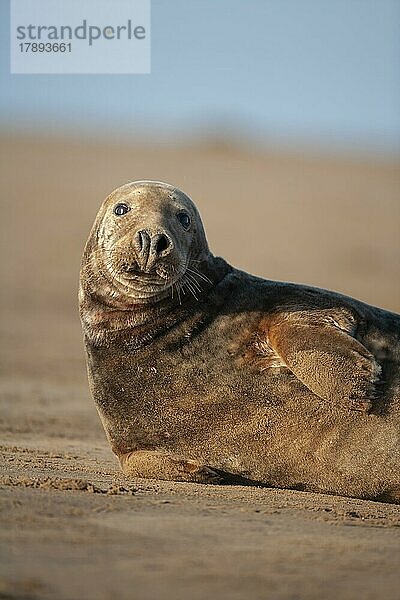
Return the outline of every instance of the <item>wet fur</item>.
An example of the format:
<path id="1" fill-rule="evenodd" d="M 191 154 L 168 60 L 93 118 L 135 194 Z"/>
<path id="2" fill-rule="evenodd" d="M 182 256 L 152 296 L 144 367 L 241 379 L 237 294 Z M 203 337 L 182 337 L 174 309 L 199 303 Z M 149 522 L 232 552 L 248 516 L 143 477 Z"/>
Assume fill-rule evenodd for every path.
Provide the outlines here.
<path id="1" fill-rule="evenodd" d="M 209 252 L 200 218 L 189 198 L 170 185 L 140 181 L 120 188 L 107 198 L 96 219 L 83 256 L 80 285 L 80 310 L 87 354 L 90 388 L 110 443 L 126 475 L 210 483 L 256 482 L 269 485 L 400 502 L 400 316 L 335 293 L 299 285 L 263 280 L 237 270 Z M 134 253 L 129 241 L 129 230 L 150 221 L 153 228 L 169 226 L 177 252 L 164 267 L 178 277 L 172 287 L 167 280 L 151 295 L 138 298 L 134 290 L 115 280 L 117 267 L 109 264 L 110 256 L 104 246 L 104 237 L 113 238 L 110 247 Z M 132 200 L 139 209 L 128 228 L 109 216 L 111 207 L 122 198 Z M 192 214 L 193 226 L 189 236 L 175 227 L 171 206 L 184 205 Z"/>

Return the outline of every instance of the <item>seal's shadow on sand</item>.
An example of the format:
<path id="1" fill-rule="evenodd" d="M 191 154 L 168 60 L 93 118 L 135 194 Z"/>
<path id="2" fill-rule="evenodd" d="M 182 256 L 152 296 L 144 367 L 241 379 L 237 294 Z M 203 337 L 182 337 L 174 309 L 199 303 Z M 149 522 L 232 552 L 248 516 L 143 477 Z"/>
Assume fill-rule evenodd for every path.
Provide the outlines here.
<path id="1" fill-rule="evenodd" d="M 212 467 L 208 467 L 213 471 L 219 476 L 221 477 L 220 485 L 235 486 L 249 486 L 267 488 L 272 487 L 267 483 L 250 479 L 243 476 L 238 475 Z"/>
<path id="2" fill-rule="evenodd" d="M 301 484 L 297 484 L 293 486 L 282 488 L 273 485 L 273 484 L 263 481 L 254 480 L 244 476 L 239 475 L 210 466 L 209 468 L 221 478 L 221 480 L 217 485 L 230 486 L 242 486 L 263 488 L 276 489 L 287 489 L 299 491 L 307 491 L 307 487 Z"/>
<path id="3" fill-rule="evenodd" d="M 290 490 L 309 493 L 311 490 L 306 486 L 301 484 L 285 487 L 277 487 L 268 483 L 254 480 L 218 469 L 213 466 L 212 470 L 221 477 L 221 481 L 217 484 L 228 487 L 233 486 L 239 486 L 254 487 L 268 489 Z M 397 505 L 400 501 L 400 496 L 398 500 L 393 498 L 393 493 L 384 493 L 374 497 L 366 496 L 364 499 L 369 501 L 393 504 Z M 327 495 L 336 495 L 340 496 L 342 495 L 331 492 Z M 322 493 L 316 489 L 315 493 Z M 355 496 L 358 498 L 363 499 L 361 496 Z"/>

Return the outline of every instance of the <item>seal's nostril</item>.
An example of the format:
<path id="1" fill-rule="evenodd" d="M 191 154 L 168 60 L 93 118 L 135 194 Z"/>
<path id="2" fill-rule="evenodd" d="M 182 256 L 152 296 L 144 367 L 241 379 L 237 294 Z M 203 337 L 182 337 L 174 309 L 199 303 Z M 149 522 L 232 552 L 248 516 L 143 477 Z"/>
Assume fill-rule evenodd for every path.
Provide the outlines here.
<path id="1" fill-rule="evenodd" d="M 156 245 L 155 249 L 157 254 L 159 254 L 165 250 L 167 249 L 170 244 L 169 239 L 163 234 L 161 234 L 158 239 Z"/>
<path id="2" fill-rule="evenodd" d="M 148 254 L 151 243 L 151 239 L 149 233 L 145 230 L 141 230 L 136 233 L 135 238 L 135 242 L 136 248 L 139 253 L 144 255 Z"/>
<path id="3" fill-rule="evenodd" d="M 139 231 L 137 237 L 137 238 L 139 249 L 140 252 L 143 248 L 143 232 L 141 231 Z"/>

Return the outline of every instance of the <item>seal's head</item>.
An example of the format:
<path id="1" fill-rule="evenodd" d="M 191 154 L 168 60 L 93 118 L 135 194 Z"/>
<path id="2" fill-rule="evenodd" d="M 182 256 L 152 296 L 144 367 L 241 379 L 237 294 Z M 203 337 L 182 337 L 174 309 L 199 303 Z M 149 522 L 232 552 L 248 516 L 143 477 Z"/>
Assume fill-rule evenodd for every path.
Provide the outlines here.
<path id="1" fill-rule="evenodd" d="M 150 181 L 137 181 L 122 186 L 113 191 L 105 200 L 98 213 L 85 249 L 83 264 L 84 279 L 92 289 L 96 286 L 96 293 L 116 300 L 121 299 L 143 302 L 156 301 L 174 293 L 174 286 L 177 294 L 184 284 L 195 293 L 201 285 L 196 273 L 196 266 L 210 255 L 200 216 L 193 202 L 181 191 L 166 183 Z"/>

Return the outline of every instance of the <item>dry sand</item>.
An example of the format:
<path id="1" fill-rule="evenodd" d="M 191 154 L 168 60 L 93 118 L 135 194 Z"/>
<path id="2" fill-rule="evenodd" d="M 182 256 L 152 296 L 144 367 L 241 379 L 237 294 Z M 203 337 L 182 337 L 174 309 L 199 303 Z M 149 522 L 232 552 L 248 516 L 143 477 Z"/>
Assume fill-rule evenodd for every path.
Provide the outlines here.
<path id="1" fill-rule="evenodd" d="M 204 144 L 173 149 L 162 144 L 144 147 L 16 138 L 4 136 L 0 139 L 2 200 L 1 239 L 1 413 L 0 536 L 1 552 L 0 599 L 112 599 L 169 600 L 214 598 L 234 600 L 283 599 L 400 599 L 400 508 L 392 505 L 292 491 L 124 480 L 107 444 L 88 392 L 76 303 L 77 277 L 81 250 L 100 201 L 111 189 L 128 180 L 141 178 L 163 179 L 180 186 L 196 200 L 204 217 L 212 249 L 236 265 L 268 278 L 300 281 L 341 291 L 400 313 L 400 177 L 398 164 L 283 155 Z"/>

